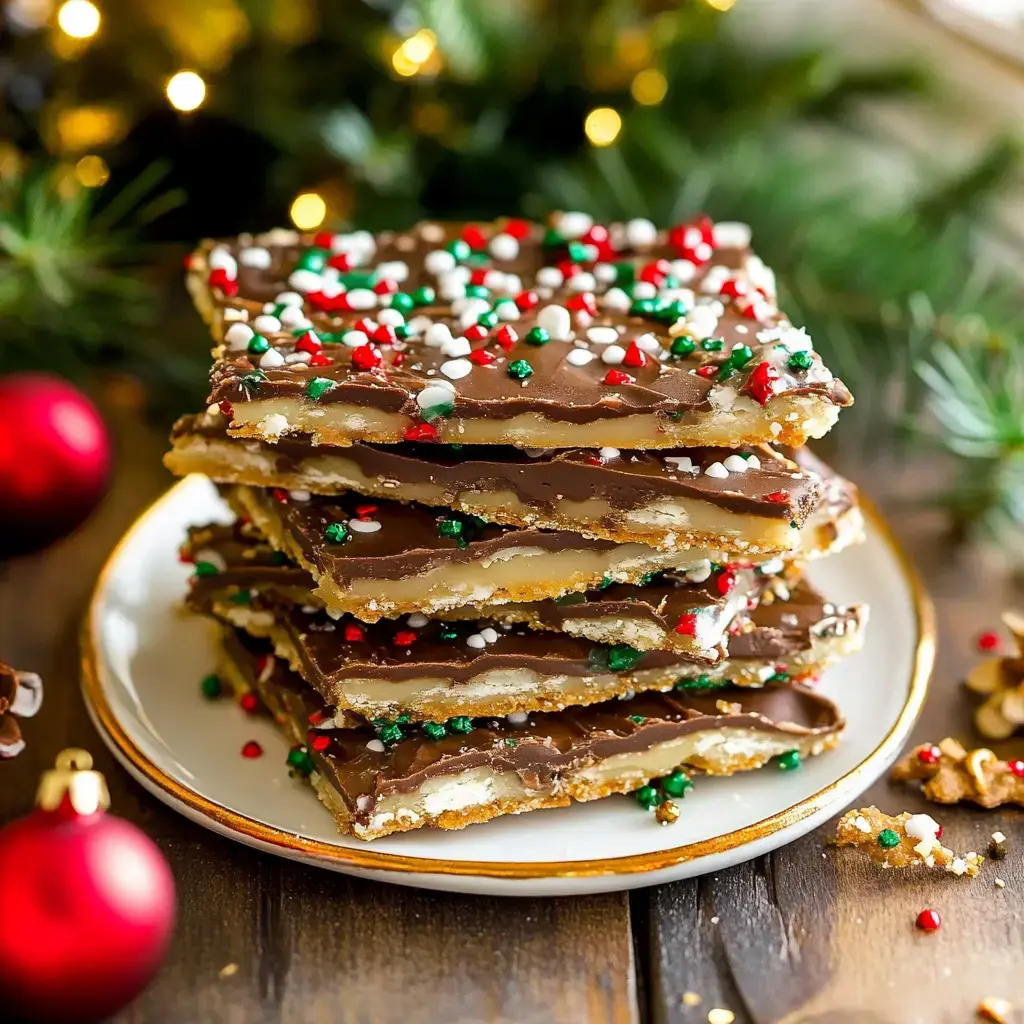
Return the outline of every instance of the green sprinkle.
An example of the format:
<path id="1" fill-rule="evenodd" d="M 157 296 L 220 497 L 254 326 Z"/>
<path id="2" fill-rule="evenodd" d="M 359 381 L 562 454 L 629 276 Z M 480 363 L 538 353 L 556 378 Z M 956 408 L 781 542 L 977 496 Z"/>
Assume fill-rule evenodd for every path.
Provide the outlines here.
<path id="1" fill-rule="evenodd" d="M 614 672 L 628 671 L 634 667 L 643 656 L 641 652 L 627 644 L 615 644 L 608 650 L 608 666 Z"/>
<path id="2" fill-rule="evenodd" d="M 616 273 L 615 284 L 621 287 L 634 284 L 635 276 L 635 267 L 631 261 L 621 261 L 613 264 Z"/>
<path id="3" fill-rule="evenodd" d="M 498 315 L 493 310 L 482 313 L 477 320 L 477 324 L 488 329 L 494 328 L 498 323 Z"/>
<path id="4" fill-rule="evenodd" d="M 257 355 L 261 355 L 268 351 L 270 347 L 270 342 L 264 337 L 257 334 L 252 337 L 248 343 L 247 350 L 250 354 Z"/>
<path id="5" fill-rule="evenodd" d="M 335 387 L 335 383 L 327 378 L 319 377 L 314 377 L 308 384 L 306 390 L 307 396 L 317 402 L 323 395 L 331 390 Z"/>
<path id="6" fill-rule="evenodd" d="M 304 747 L 298 746 L 290 749 L 286 759 L 286 762 L 288 766 L 303 777 L 307 777 L 314 771 L 314 765 L 307 751 Z"/>
<path id="7" fill-rule="evenodd" d="M 439 536 L 452 539 L 457 539 L 462 537 L 464 527 L 462 522 L 454 518 L 440 518 L 437 524 L 437 531 Z"/>
<path id="8" fill-rule="evenodd" d="M 452 414 L 454 410 L 454 402 L 446 402 L 431 406 L 420 411 L 420 415 L 427 423 L 442 418 L 446 418 Z"/>
<path id="9" fill-rule="evenodd" d="M 788 360 L 787 365 L 790 370 L 795 371 L 807 370 L 811 367 L 813 360 L 810 352 L 804 351 L 799 351 L 792 354 Z"/>
<path id="10" fill-rule="evenodd" d="M 542 327 L 536 326 L 531 329 L 526 335 L 524 339 L 526 343 L 537 346 L 541 346 L 547 344 L 551 339 L 549 331 Z"/>
<path id="11" fill-rule="evenodd" d="M 543 236 L 542 245 L 545 247 L 556 247 L 564 244 L 565 240 L 562 235 L 553 228 L 548 228 Z"/>
<path id="12" fill-rule="evenodd" d="M 482 298 L 486 299 L 490 297 L 490 289 L 483 285 L 471 285 L 466 285 L 465 292 L 467 298 Z"/>
<path id="13" fill-rule="evenodd" d="M 703 351 L 708 352 L 713 352 L 722 351 L 724 346 L 724 339 L 714 338 L 703 339 L 700 346 Z"/>
<path id="14" fill-rule="evenodd" d="M 326 248 L 313 247 L 306 250 L 300 256 L 296 265 L 296 269 L 309 270 L 319 274 L 326 266 L 331 253 Z"/>
<path id="15" fill-rule="evenodd" d="M 232 603 L 240 605 L 251 605 L 251 595 L 250 591 L 246 589 L 242 589 L 232 594 L 230 597 Z"/>
<path id="16" fill-rule="evenodd" d="M 511 748 L 515 748 L 517 744 L 517 740 L 513 738 L 505 738 L 504 742 L 506 746 Z"/>
<path id="17" fill-rule="evenodd" d="M 632 316 L 649 317 L 656 313 L 658 309 L 658 305 L 656 299 L 637 299 L 630 305 L 629 314 Z"/>
<path id="18" fill-rule="evenodd" d="M 265 379 L 265 375 L 262 370 L 256 369 L 242 376 L 239 380 L 239 384 L 247 393 L 256 390 Z"/>
<path id="19" fill-rule="evenodd" d="M 207 561 L 197 561 L 194 566 L 194 575 L 199 578 L 207 578 L 218 574 L 219 570 L 215 564 Z"/>
<path id="20" fill-rule="evenodd" d="M 422 728 L 423 733 L 431 740 L 437 741 L 445 737 L 447 733 L 446 726 L 442 723 L 429 721 L 423 723 Z"/>
<path id="21" fill-rule="evenodd" d="M 602 577 L 597 589 L 604 590 L 613 585 L 615 581 L 613 577 L 607 574 Z"/>
<path id="22" fill-rule="evenodd" d="M 395 721 L 400 724 L 408 723 L 411 719 L 411 715 L 408 713 L 403 713 L 396 718 Z"/>
<path id="23" fill-rule="evenodd" d="M 899 845 L 900 839 L 898 833 L 891 829 L 885 828 L 877 835 L 877 841 L 879 846 L 884 849 L 891 849 Z"/>
<path id="24" fill-rule="evenodd" d="M 399 742 L 403 739 L 403 732 L 401 726 L 396 722 L 392 722 L 384 725 L 379 729 L 378 734 L 379 739 L 386 745 L 392 745 Z"/>
<path id="25" fill-rule="evenodd" d="M 648 585 L 654 581 L 658 577 L 659 573 L 657 572 L 650 572 L 643 575 L 640 580 L 640 585 Z"/>
<path id="26" fill-rule="evenodd" d="M 411 296 L 414 303 L 417 306 L 432 305 L 436 300 L 436 292 L 432 287 L 426 286 L 421 286 L 414 291 Z"/>
<path id="27" fill-rule="evenodd" d="M 347 525 L 341 522 L 332 522 L 325 528 L 324 535 L 326 541 L 333 544 L 339 544 L 345 542 L 348 537 L 349 533 Z"/>
<path id="28" fill-rule="evenodd" d="M 689 356 L 694 352 L 696 345 L 693 339 L 687 336 L 683 335 L 674 339 L 670 347 L 671 354 L 677 357 L 682 358 Z"/>
<path id="29" fill-rule="evenodd" d="M 753 351 L 749 346 L 741 345 L 734 348 L 731 353 L 729 359 L 733 366 L 737 368 L 741 368 L 753 358 Z"/>
<path id="30" fill-rule="evenodd" d="M 801 758 L 799 750 L 790 750 L 779 757 L 777 763 L 780 770 L 787 771 L 794 770 L 800 767 L 801 763 Z"/>
<path id="31" fill-rule="evenodd" d="M 454 640 L 458 638 L 459 634 L 458 630 L 456 627 L 449 625 L 441 625 L 438 634 L 440 639 L 447 640 Z"/>
<path id="32" fill-rule="evenodd" d="M 584 243 L 577 240 L 572 240 L 567 244 L 568 256 L 574 262 L 585 262 L 589 253 L 588 246 Z"/>
<path id="33" fill-rule="evenodd" d="M 472 731 L 473 727 L 472 720 L 469 716 L 457 716 L 452 718 L 447 722 L 447 726 L 450 731 L 457 733 L 466 734 Z"/>
<path id="34" fill-rule="evenodd" d="M 728 379 L 736 372 L 736 368 L 728 361 L 727 361 L 720 365 L 718 372 L 717 379 L 722 380 Z"/>
<path id="35" fill-rule="evenodd" d="M 646 717 L 638 714 L 634 714 L 629 716 L 631 721 L 637 724 L 642 724 L 646 721 Z"/>
<path id="36" fill-rule="evenodd" d="M 637 789 L 634 794 L 635 797 L 640 806 L 646 810 L 651 810 L 658 806 L 662 801 L 662 797 L 654 787 L 650 785 L 644 785 Z"/>
<path id="37" fill-rule="evenodd" d="M 786 683 L 790 681 L 790 675 L 786 672 L 776 671 L 767 681 L 771 683 Z"/>
<path id="38" fill-rule="evenodd" d="M 416 304 L 415 296 L 404 292 L 396 292 L 391 297 L 390 308 L 399 312 L 404 316 L 408 315 Z"/>
<path id="39" fill-rule="evenodd" d="M 695 677 L 687 677 L 679 679 L 675 685 L 676 689 L 682 691 L 695 691 L 718 688 L 728 685 L 728 681 L 723 680 L 719 681 L 712 680 L 708 675 L 704 674 Z"/>
<path id="40" fill-rule="evenodd" d="M 682 770 L 678 770 L 660 780 L 660 789 L 669 796 L 679 798 L 684 797 L 688 790 L 693 789 L 693 784 L 689 777 Z"/>
<path id="41" fill-rule="evenodd" d="M 531 376 L 534 371 L 530 363 L 524 359 L 520 359 L 514 361 L 508 365 L 507 370 L 509 376 L 515 379 L 523 380 Z"/>
<path id="42" fill-rule="evenodd" d="M 221 696 L 222 692 L 222 685 L 219 677 L 215 674 L 207 674 L 201 681 L 201 690 L 203 697 L 209 700 L 214 700 Z"/>
<path id="43" fill-rule="evenodd" d="M 358 288 L 371 288 L 375 282 L 375 274 L 366 271 L 354 270 L 341 274 L 339 278 L 340 282 L 344 284 L 345 288 L 350 290 Z"/>

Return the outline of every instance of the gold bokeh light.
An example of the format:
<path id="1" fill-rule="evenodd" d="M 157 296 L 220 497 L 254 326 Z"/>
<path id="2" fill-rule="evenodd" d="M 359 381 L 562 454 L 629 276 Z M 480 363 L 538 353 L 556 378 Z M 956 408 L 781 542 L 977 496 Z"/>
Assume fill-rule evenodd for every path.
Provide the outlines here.
<path id="1" fill-rule="evenodd" d="M 206 85 L 202 78 L 193 71 L 180 71 L 170 78 L 166 87 L 166 95 L 172 106 L 179 111 L 188 112 L 195 110 L 204 102 L 206 94 Z"/>
<path id="2" fill-rule="evenodd" d="M 59 9 L 57 17 L 57 23 L 62 32 L 75 39 L 88 39 L 95 35 L 100 27 L 101 17 L 99 9 L 89 0 L 68 0 Z"/>
<path id="3" fill-rule="evenodd" d="M 585 119 L 584 128 L 587 138 L 592 145 L 599 147 L 604 147 L 613 144 L 619 136 L 622 126 L 621 116 L 613 108 L 605 107 L 592 109 Z"/>
<path id="4" fill-rule="evenodd" d="M 661 71 L 653 68 L 649 68 L 637 73 L 631 84 L 631 94 L 636 101 L 643 105 L 656 105 L 661 103 L 665 97 L 668 87 L 667 79 Z"/>
<path id="5" fill-rule="evenodd" d="M 298 229 L 306 231 L 312 230 L 320 226 L 326 217 L 327 209 L 325 200 L 320 194 L 313 192 L 299 194 L 292 202 L 289 213 L 291 220 Z"/>

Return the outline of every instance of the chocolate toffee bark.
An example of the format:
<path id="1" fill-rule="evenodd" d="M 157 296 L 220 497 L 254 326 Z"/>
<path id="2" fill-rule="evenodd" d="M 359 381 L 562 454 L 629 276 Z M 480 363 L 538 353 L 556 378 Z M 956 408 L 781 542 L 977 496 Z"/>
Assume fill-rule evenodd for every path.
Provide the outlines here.
<path id="1" fill-rule="evenodd" d="M 812 591 L 798 589 L 798 598 L 781 628 L 776 604 L 762 617 L 765 625 L 743 621 L 730 641 L 734 657 L 710 666 L 671 649 L 642 652 L 629 644 L 595 644 L 582 638 L 484 619 L 470 623 L 432 620 L 418 614 L 368 625 L 346 616 L 336 621 L 316 607 L 274 603 L 273 596 L 251 591 L 242 603 L 216 589 L 200 585 L 192 590 L 189 606 L 272 642 L 276 651 L 332 705 L 371 717 L 405 714 L 417 719 L 560 709 L 653 689 L 705 689 L 729 685 L 759 687 L 768 682 L 818 675 L 829 663 L 857 648 L 861 640 L 862 610 L 827 607 Z"/>
<path id="2" fill-rule="evenodd" d="M 43 690 L 41 678 L 34 673 L 20 672 L 0 661 L 0 759 L 14 757 L 24 749 L 25 745 L 16 717 L 32 717 L 37 713 L 42 703 Z"/>
<path id="3" fill-rule="evenodd" d="M 671 650 L 712 664 L 722 658 L 725 634 L 739 611 L 752 610 L 765 587 L 787 585 L 760 569 L 713 565 L 707 560 L 688 573 L 665 572 L 637 585 L 609 583 L 597 589 L 540 602 L 487 606 L 469 605 L 442 613 L 444 620 L 494 619 L 501 623 L 524 623 L 537 630 L 553 630 L 607 644 L 629 644 L 639 650 Z M 268 635 L 274 623 L 274 608 L 283 604 L 321 607 L 310 575 L 269 546 L 252 524 L 239 521 L 232 525 L 216 524 L 191 528 L 181 558 L 201 567 L 191 579 L 189 604 L 206 613 L 216 606 L 218 616 L 258 634 Z M 769 565 L 770 570 L 799 575 L 799 565 Z"/>
<path id="4" fill-rule="evenodd" d="M 188 286 L 217 343 L 209 402 L 221 404 L 236 435 L 275 441 L 294 432 L 311 434 L 319 444 L 421 440 L 559 448 L 614 446 L 627 449 L 779 442 L 797 445 L 826 433 L 852 396 L 824 365 L 804 331 L 794 328 L 776 307 L 774 276 L 751 251 L 745 224 L 698 222 L 660 231 L 642 219 L 604 228 L 581 213 L 556 215 L 549 229 L 519 221 L 463 225 L 422 224 L 407 232 L 300 235 L 286 230 L 201 246 L 190 259 Z"/>
<path id="5" fill-rule="evenodd" d="M 305 733 L 305 746 L 293 751 L 288 763 L 307 776 L 343 831 L 365 840 L 426 826 L 458 828 L 498 816 L 629 792 L 682 768 L 709 774 L 727 774 L 756 768 L 785 753 L 792 759 L 817 754 L 835 745 L 844 724 L 837 708 L 823 697 L 802 688 L 774 685 L 755 691 L 728 690 L 701 694 L 647 694 L 559 712 L 478 718 L 458 717 L 442 722 L 413 723 L 381 722 L 356 728 L 332 728 L 334 709 L 323 705 L 279 659 L 268 660 L 269 650 L 241 634 L 226 634 L 222 672 L 237 686 L 250 686 L 274 712 L 293 742 Z"/>
<path id="6" fill-rule="evenodd" d="M 368 497 L 446 507 L 508 525 L 574 531 L 619 542 L 641 542 L 660 549 L 699 546 L 751 553 L 785 552 L 801 546 L 801 528 L 819 505 L 825 483 L 836 475 L 821 463 L 809 468 L 766 447 L 741 449 L 670 449 L 662 451 L 620 451 L 614 448 L 525 451 L 510 447 L 424 444 L 376 445 L 356 443 L 347 448 L 313 447 L 308 437 L 283 438 L 275 444 L 229 437 L 224 415 L 215 406 L 207 413 L 178 420 L 172 433 L 172 448 L 165 458 L 166 467 L 180 476 L 199 471 L 217 482 L 335 494 L 351 490 Z"/>

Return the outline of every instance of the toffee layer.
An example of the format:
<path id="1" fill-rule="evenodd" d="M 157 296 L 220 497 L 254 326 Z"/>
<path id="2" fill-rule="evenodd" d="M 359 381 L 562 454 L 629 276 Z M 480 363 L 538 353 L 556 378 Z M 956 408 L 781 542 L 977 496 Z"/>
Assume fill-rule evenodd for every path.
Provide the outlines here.
<path id="1" fill-rule="evenodd" d="M 801 545 L 800 529 L 819 506 L 826 479 L 835 475 L 818 461 L 804 465 L 766 447 L 739 449 L 672 449 L 658 452 L 578 449 L 526 452 L 511 447 L 407 444 L 384 446 L 356 443 L 344 450 L 313 446 L 308 437 L 282 440 L 276 444 L 230 438 L 225 417 L 214 407 L 207 413 L 177 421 L 165 465 L 179 476 L 198 471 L 218 482 L 334 494 L 352 491 L 368 497 L 446 507 L 508 525 L 579 532 L 620 542 L 639 541 L 660 548 L 700 546 L 755 553 L 786 552 Z"/>
<path id="2" fill-rule="evenodd" d="M 304 736 L 311 780 L 342 831 L 367 839 L 426 826 L 456 828 L 498 816 L 628 792 L 679 769 L 721 775 L 755 768 L 784 753 L 817 754 L 835 745 L 844 724 L 838 709 L 828 699 L 797 686 L 771 686 L 755 691 L 729 690 L 706 694 L 646 694 L 567 711 L 500 718 L 465 719 L 426 726 L 396 723 L 341 729 L 333 728 L 332 711 L 261 643 L 237 632 L 226 633 L 223 672 L 239 686 L 248 685 L 259 694 L 292 739 Z"/>
<path id="3" fill-rule="evenodd" d="M 681 224 L 664 233 L 643 221 L 643 239 L 627 225 L 600 226 L 601 244 L 524 222 L 475 225 L 421 224 L 408 233 L 301 235 L 282 231 L 201 246 L 191 257 L 187 284 L 217 343 L 209 402 L 223 403 L 236 435 L 275 441 L 292 432 L 313 434 L 319 442 L 344 446 L 356 440 L 395 443 L 415 434 L 445 441 L 541 447 L 659 448 L 686 445 L 780 442 L 798 445 L 825 433 L 852 396 L 826 368 L 804 331 L 795 329 L 776 307 L 773 275 L 749 249 L 749 231 L 742 225 Z M 583 214 L 568 214 L 557 222 L 583 223 Z"/>

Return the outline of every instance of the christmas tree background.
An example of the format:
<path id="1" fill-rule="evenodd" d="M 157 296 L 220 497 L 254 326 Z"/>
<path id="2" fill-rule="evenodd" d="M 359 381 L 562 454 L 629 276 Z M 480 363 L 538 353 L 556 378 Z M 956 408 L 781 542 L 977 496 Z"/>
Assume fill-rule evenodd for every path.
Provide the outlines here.
<path id="1" fill-rule="evenodd" d="M 771 52 L 731 30 L 733 0 L 530 0 L 174 0 L 5 0 L 0 40 L 0 373 L 33 366 L 91 381 L 112 373 L 142 382 L 151 416 L 201 407 L 208 342 L 180 287 L 180 259 L 197 238 L 281 225 L 401 227 L 423 217 L 488 218 L 504 213 L 543 218 L 551 209 L 580 208 L 602 218 L 644 215 L 664 225 L 698 213 L 750 222 L 758 252 L 778 271 L 785 308 L 858 395 L 846 434 L 853 444 L 901 444 L 913 454 L 942 449 L 953 461 L 947 500 L 955 524 L 993 536 L 1024 554 L 1024 362 L 1019 281 L 980 256 L 979 229 L 993 195 L 1018 169 L 1018 149 L 1011 137 L 994 139 L 980 160 L 956 174 L 902 163 L 896 190 L 855 112 L 864 100 L 905 96 L 938 103 L 926 65 L 850 71 L 826 48 Z"/>

